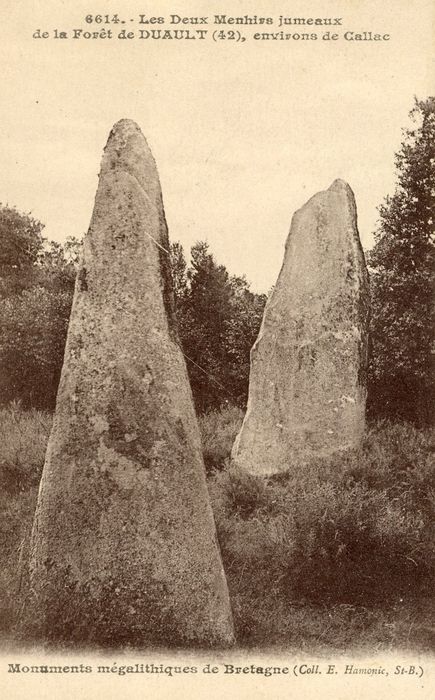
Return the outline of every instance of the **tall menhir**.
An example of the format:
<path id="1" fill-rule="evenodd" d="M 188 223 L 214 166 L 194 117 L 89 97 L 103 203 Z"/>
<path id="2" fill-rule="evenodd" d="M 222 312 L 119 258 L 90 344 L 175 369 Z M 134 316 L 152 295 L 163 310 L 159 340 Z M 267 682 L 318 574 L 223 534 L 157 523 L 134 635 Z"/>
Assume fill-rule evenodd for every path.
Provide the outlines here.
<path id="1" fill-rule="evenodd" d="M 199 432 L 185 365 L 176 332 L 168 251 L 168 236 L 158 175 L 153 157 L 137 124 L 124 119 L 113 127 L 104 154 L 91 224 L 85 240 L 76 286 L 52 432 L 49 442 L 32 533 L 29 571 L 30 583 L 24 617 L 33 633 L 44 638 L 118 644 L 122 642 L 167 645 L 227 645 L 233 642 L 233 627 L 229 599 L 206 484 Z"/>
<path id="2" fill-rule="evenodd" d="M 345 182 L 337 179 L 327 191 L 316 194 L 294 215 L 286 245 L 283 265 L 274 290 L 266 306 L 259 336 L 252 350 L 248 405 L 244 423 L 234 445 L 232 455 L 236 464 L 252 473 L 265 475 L 288 471 L 297 472 L 308 461 L 359 445 L 365 428 L 366 381 L 368 352 L 369 292 L 367 270 L 357 228 L 356 207 L 353 192 Z"/>

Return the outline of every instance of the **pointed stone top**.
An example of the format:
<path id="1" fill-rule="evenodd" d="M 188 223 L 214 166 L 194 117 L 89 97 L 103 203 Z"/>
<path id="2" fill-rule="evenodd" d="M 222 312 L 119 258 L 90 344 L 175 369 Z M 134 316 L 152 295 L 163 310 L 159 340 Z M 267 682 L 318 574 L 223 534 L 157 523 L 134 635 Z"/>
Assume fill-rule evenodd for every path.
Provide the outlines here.
<path id="1" fill-rule="evenodd" d="M 132 119 L 120 119 L 113 127 L 110 133 L 105 147 L 101 165 L 100 176 L 111 172 L 122 171 L 131 175 L 148 194 L 159 195 L 160 187 L 156 164 L 147 142 L 139 126 Z"/>
<path id="2" fill-rule="evenodd" d="M 125 118 L 115 123 L 111 131 L 109 138 L 117 136 L 118 137 L 122 136 L 127 137 L 135 132 L 143 136 L 140 128 L 137 123 L 133 120 Z"/>
<path id="3" fill-rule="evenodd" d="M 338 192 L 343 191 L 347 192 L 351 189 L 347 182 L 339 178 L 334 180 L 334 181 L 328 189 L 328 191 L 333 191 Z"/>
<path id="4" fill-rule="evenodd" d="M 356 217 L 356 206 L 354 193 L 352 189 L 347 182 L 339 178 L 334 180 L 330 187 L 328 188 L 327 193 L 332 193 L 341 196 L 343 200 L 347 202 L 348 207 L 349 207 L 353 217 Z M 359 237 L 356 231 L 356 237 L 359 243 Z"/>
<path id="5" fill-rule="evenodd" d="M 295 212 L 294 216 L 297 220 L 313 207 L 324 206 L 326 202 L 329 202 L 328 206 L 331 205 L 329 194 L 343 195 L 350 204 L 352 209 L 355 209 L 355 200 L 353 191 L 347 182 L 337 177 L 332 183 L 329 188 L 318 192 L 314 195 L 299 209 Z"/>

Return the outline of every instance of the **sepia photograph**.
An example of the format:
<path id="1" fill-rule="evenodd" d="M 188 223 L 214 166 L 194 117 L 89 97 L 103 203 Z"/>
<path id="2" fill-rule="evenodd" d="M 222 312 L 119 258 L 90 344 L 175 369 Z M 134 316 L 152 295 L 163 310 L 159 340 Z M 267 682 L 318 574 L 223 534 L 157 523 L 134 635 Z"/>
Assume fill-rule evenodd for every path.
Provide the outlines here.
<path id="1" fill-rule="evenodd" d="M 10 698 L 185 698 L 429 698 L 435 685 L 435 587 L 435 136 L 434 5 L 426 0 L 269 2 L 184 0 L 144 6 L 133 0 L 84 2 L 3 0 L 0 54 L 3 78 L 0 122 L 0 692 Z"/>

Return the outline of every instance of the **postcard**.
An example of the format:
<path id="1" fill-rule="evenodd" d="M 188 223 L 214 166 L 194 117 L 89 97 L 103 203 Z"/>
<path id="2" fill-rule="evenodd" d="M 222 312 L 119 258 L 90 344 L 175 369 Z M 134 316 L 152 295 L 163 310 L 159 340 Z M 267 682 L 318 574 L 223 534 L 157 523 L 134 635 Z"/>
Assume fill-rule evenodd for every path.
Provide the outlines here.
<path id="1" fill-rule="evenodd" d="M 433 363 L 435 112 L 433 56 L 434 4 L 426 0 L 292 0 L 195 0 L 38 2 L 2 0 L 0 151 L 0 691 L 7 698 L 301 698 L 429 698 L 434 684 L 433 424 L 435 397 Z"/>

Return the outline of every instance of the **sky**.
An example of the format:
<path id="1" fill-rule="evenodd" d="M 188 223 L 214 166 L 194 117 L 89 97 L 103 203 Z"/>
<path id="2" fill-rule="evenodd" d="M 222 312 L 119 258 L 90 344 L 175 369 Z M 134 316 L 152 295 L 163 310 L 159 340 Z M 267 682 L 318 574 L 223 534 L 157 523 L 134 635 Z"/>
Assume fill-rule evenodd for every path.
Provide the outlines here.
<path id="1" fill-rule="evenodd" d="M 394 154 L 400 146 L 402 128 L 408 126 L 414 95 L 422 99 L 433 93 L 434 75 L 430 62 L 434 12 L 427 0 L 346 0 L 262 1 L 235 0 L 159 2 L 146 6 L 133 0 L 67 3 L 60 0 L 2 0 L 0 55 L 2 70 L 2 98 L 0 102 L 0 202 L 30 213 L 44 223 L 46 237 L 61 241 L 70 235 L 81 236 L 89 228 L 102 152 L 112 125 L 121 118 L 133 118 L 142 129 L 157 162 L 171 241 L 179 240 L 187 251 L 196 240 L 207 240 L 214 255 L 232 274 L 245 274 L 256 291 L 268 291 L 278 275 L 293 212 L 317 191 L 327 189 L 336 177 L 348 181 L 356 196 L 361 241 L 367 250 L 372 244 L 378 206 L 394 187 Z M 91 8 L 94 13 L 118 13 L 136 33 L 139 13 L 167 17 L 172 13 L 188 16 L 240 15 L 344 18 L 339 41 L 256 41 L 251 38 L 255 31 L 279 32 L 278 26 L 242 29 L 248 37 L 247 42 L 217 41 L 185 41 L 52 39 L 53 30 L 98 29 L 84 21 Z M 343 41 L 344 31 L 389 33 L 390 41 Z M 49 39 L 31 38 L 36 29 L 49 32 Z M 301 27 L 286 26 L 286 32 L 301 32 Z M 319 33 L 332 27 L 309 27 Z"/>

